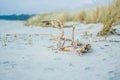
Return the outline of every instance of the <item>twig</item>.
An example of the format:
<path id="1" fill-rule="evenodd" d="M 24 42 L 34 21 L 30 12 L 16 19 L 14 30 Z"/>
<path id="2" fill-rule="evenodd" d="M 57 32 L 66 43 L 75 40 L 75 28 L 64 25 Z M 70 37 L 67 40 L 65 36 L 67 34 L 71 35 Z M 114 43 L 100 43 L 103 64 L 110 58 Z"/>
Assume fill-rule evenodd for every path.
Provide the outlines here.
<path id="1" fill-rule="evenodd" d="M 73 25 L 72 36 L 72 43 L 74 43 L 74 37 L 75 25 Z"/>

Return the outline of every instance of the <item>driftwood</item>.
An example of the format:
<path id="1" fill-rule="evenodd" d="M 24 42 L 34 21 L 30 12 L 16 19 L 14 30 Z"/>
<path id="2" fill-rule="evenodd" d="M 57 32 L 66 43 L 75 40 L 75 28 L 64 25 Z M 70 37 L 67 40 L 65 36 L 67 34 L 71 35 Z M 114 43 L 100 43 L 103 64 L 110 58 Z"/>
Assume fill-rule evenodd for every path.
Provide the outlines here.
<path id="1" fill-rule="evenodd" d="M 70 38 L 65 38 L 64 35 L 64 26 L 61 22 L 60 20 L 49 20 L 49 22 L 47 21 L 42 21 L 48 23 L 50 22 L 53 27 L 61 29 L 60 30 L 59 35 L 57 38 L 53 38 L 50 40 L 54 40 L 57 41 L 57 49 L 61 51 L 70 51 L 75 50 L 79 55 L 83 55 L 82 54 L 87 52 L 91 49 L 92 39 L 92 33 L 90 36 L 89 43 L 84 45 L 77 40 L 78 41 L 73 40 L 76 39 L 74 37 L 75 29 L 75 25 L 73 25 L 72 29 L 73 27 L 72 32 L 72 37 Z M 70 41 L 73 43 L 69 46 L 64 46 L 64 45 L 66 41 Z"/>
<path id="2" fill-rule="evenodd" d="M 74 34 L 75 26 L 73 26 L 72 35 L 72 39 L 70 38 L 65 38 L 64 35 L 64 28 L 62 27 L 59 34 L 60 34 L 59 37 L 54 37 L 50 40 L 53 40 L 58 41 L 58 38 L 60 38 L 61 41 L 72 41 L 70 42 L 74 43 Z"/>
<path id="3" fill-rule="evenodd" d="M 72 43 L 74 43 L 74 37 L 75 25 L 73 25 L 72 36 Z"/>
<path id="4" fill-rule="evenodd" d="M 77 50 L 76 48 L 76 52 L 80 55 L 82 55 L 90 50 L 92 46 L 92 37 L 93 39 L 92 34 L 90 34 L 89 43 L 87 44 L 81 45 Z"/>
<path id="5" fill-rule="evenodd" d="M 90 50 L 91 46 L 91 44 L 87 44 L 83 46 L 82 46 L 75 51 L 80 55 L 82 55 Z"/>

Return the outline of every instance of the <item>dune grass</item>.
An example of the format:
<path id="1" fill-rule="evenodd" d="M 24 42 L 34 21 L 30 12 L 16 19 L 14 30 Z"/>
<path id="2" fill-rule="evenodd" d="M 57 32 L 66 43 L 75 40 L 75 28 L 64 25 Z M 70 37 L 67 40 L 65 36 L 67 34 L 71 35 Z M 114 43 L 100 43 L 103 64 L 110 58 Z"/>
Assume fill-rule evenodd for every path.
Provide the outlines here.
<path id="1" fill-rule="evenodd" d="M 43 20 L 58 19 L 62 22 L 63 22 L 63 23 L 72 21 L 73 22 L 88 23 L 103 23 L 104 25 L 103 30 L 102 30 L 97 34 L 100 36 L 108 35 L 112 26 L 118 24 L 120 24 L 120 0 L 115 0 L 115 1 L 111 3 L 106 6 L 100 6 L 92 9 L 82 10 L 83 11 L 69 12 L 65 11 L 55 12 L 48 13 L 37 15 L 31 18 L 26 21 L 25 25 L 30 26 L 28 25 L 37 26 L 50 26 L 44 23 L 42 23 Z"/>
<path id="2" fill-rule="evenodd" d="M 35 26 L 48 26 L 50 25 L 46 25 L 45 23 L 42 23 L 42 21 L 47 20 L 58 19 L 63 23 L 68 21 L 72 21 L 72 19 L 71 14 L 65 11 L 61 12 L 54 12 L 41 14 L 37 15 L 33 17 L 32 17 L 26 21 L 25 25 L 30 26 L 30 25 Z"/>
<path id="3" fill-rule="evenodd" d="M 120 0 L 115 0 L 115 3 L 113 4 L 109 4 L 111 5 L 107 6 L 105 12 L 106 10 L 105 14 L 104 18 L 105 17 L 103 21 L 104 26 L 102 30 L 98 33 L 98 36 L 104 36 L 109 34 L 111 30 L 113 25 L 120 24 L 120 7 L 119 3 L 120 5 Z"/>

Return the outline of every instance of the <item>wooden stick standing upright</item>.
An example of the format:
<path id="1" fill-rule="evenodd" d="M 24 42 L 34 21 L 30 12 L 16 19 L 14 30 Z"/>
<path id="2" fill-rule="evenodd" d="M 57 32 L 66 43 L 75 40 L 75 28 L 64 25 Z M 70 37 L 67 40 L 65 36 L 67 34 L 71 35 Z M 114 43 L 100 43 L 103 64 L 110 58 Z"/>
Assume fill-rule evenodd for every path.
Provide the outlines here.
<path id="1" fill-rule="evenodd" d="M 74 43 L 74 35 L 75 29 L 75 25 L 73 25 L 72 34 L 72 43 Z"/>
<path id="2" fill-rule="evenodd" d="M 58 24 L 60 29 L 58 40 L 57 48 L 60 49 L 65 45 L 63 45 L 61 43 L 62 38 L 63 40 L 64 34 L 64 26 L 61 22 L 60 20 L 54 20 L 57 21 Z"/>

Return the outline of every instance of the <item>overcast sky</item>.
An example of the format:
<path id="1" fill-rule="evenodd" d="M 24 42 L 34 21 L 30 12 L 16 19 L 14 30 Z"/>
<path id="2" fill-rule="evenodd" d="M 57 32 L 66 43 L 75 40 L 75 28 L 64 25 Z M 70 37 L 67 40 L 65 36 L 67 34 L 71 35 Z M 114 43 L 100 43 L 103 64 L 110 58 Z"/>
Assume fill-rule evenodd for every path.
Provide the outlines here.
<path id="1" fill-rule="evenodd" d="M 72 10 L 81 9 L 93 7 L 100 5 L 104 5 L 109 3 L 111 1 L 109 0 L 0 0 L 0 14 L 36 14 L 50 11 L 59 10 Z"/>

